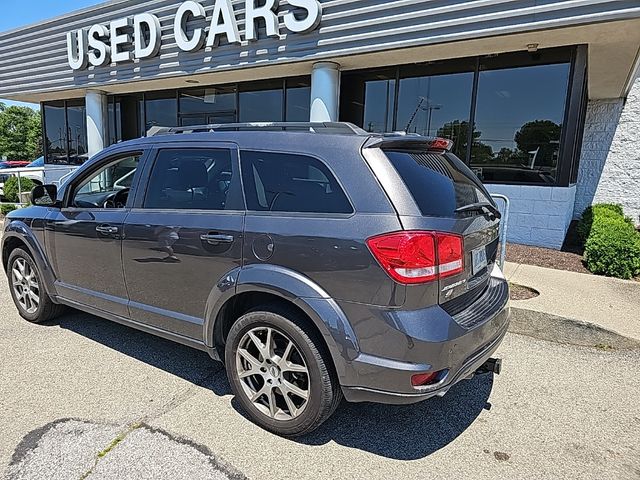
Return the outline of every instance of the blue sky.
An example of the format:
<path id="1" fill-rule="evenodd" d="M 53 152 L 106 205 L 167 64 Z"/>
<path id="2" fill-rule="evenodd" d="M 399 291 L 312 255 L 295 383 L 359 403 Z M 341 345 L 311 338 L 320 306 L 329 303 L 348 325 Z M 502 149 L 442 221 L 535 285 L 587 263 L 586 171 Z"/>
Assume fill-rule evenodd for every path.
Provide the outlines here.
<path id="1" fill-rule="evenodd" d="M 93 5 L 103 3 L 102 0 L 30 0 L 2 0 L 2 5 L 0 19 L 0 32 L 6 31 L 33 23 L 62 15 L 66 13 Z M 22 103 L 6 101 L 1 101 L 8 105 L 20 105 Z M 25 9 L 25 3 L 29 6 Z"/>

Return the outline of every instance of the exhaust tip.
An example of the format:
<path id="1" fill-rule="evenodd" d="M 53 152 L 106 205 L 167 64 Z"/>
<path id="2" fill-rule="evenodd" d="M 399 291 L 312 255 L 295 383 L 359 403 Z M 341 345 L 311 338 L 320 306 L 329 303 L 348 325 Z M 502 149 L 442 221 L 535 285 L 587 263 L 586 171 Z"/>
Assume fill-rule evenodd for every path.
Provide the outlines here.
<path id="1" fill-rule="evenodd" d="M 489 358 L 485 363 L 476 370 L 476 374 L 480 374 L 493 373 L 497 375 L 501 374 L 502 364 L 502 359 L 498 358 Z"/>

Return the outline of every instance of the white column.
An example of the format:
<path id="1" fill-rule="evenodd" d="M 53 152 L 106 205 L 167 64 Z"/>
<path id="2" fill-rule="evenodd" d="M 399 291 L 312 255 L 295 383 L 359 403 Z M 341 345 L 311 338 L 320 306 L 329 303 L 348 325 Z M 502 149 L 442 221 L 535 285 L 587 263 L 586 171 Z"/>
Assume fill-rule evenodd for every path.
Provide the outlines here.
<path id="1" fill-rule="evenodd" d="M 311 77 L 311 101 L 310 122 L 333 122 L 338 121 L 338 114 L 340 82 L 339 64 L 331 62 L 320 62 L 313 65 Z"/>
<path id="2" fill-rule="evenodd" d="M 89 157 L 93 156 L 105 148 L 108 142 L 107 133 L 108 129 L 107 112 L 108 109 L 107 96 L 104 92 L 96 91 L 87 91 L 85 98 L 86 106 L 87 128 L 87 133 L 88 153 Z"/>

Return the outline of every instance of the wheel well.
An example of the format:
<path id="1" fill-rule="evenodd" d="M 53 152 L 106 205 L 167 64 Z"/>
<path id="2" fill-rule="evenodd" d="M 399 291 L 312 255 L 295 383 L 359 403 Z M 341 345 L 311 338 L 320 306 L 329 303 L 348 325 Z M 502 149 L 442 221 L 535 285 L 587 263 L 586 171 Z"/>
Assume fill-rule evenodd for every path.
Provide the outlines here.
<path id="1" fill-rule="evenodd" d="M 2 256 L 2 263 L 5 270 L 6 270 L 9 258 L 11 252 L 17 248 L 22 248 L 26 251 L 29 252 L 28 248 L 24 242 L 20 239 L 16 237 L 9 237 L 5 242 L 3 247 Z"/>
<path id="2" fill-rule="evenodd" d="M 328 346 L 323 336 L 311 318 L 299 307 L 292 302 L 277 295 L 263 292 L 244 292 L 233 297 L 226 302 L 220 310 L 217 316 L 215 325 L 214 336 L 215 347 L 220 358 L 224 363 L 224 351 L 228 334 L 235 321 L 250 310 L 257 307 L 267 305 L 278 305 L 294 311 L 303 319 L 314 332 L 321 343 L 318 347 L 325 352 L 332 368 L 335 370 Z"/>

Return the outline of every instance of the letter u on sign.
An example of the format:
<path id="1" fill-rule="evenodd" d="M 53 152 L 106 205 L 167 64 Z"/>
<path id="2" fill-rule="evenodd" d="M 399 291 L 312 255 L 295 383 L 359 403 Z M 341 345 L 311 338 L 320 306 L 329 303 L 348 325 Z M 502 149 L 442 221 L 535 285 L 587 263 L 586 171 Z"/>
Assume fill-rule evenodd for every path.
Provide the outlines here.
<path id="1" fill-rule="evenodd" d="M 68 63 L 73 70 L 78 70 L 86 68 L 88 63 L 87 48 L 88 35 L 86 30 L 81 29 L 74 32 L 67 33 L 67 47 Z"/>

